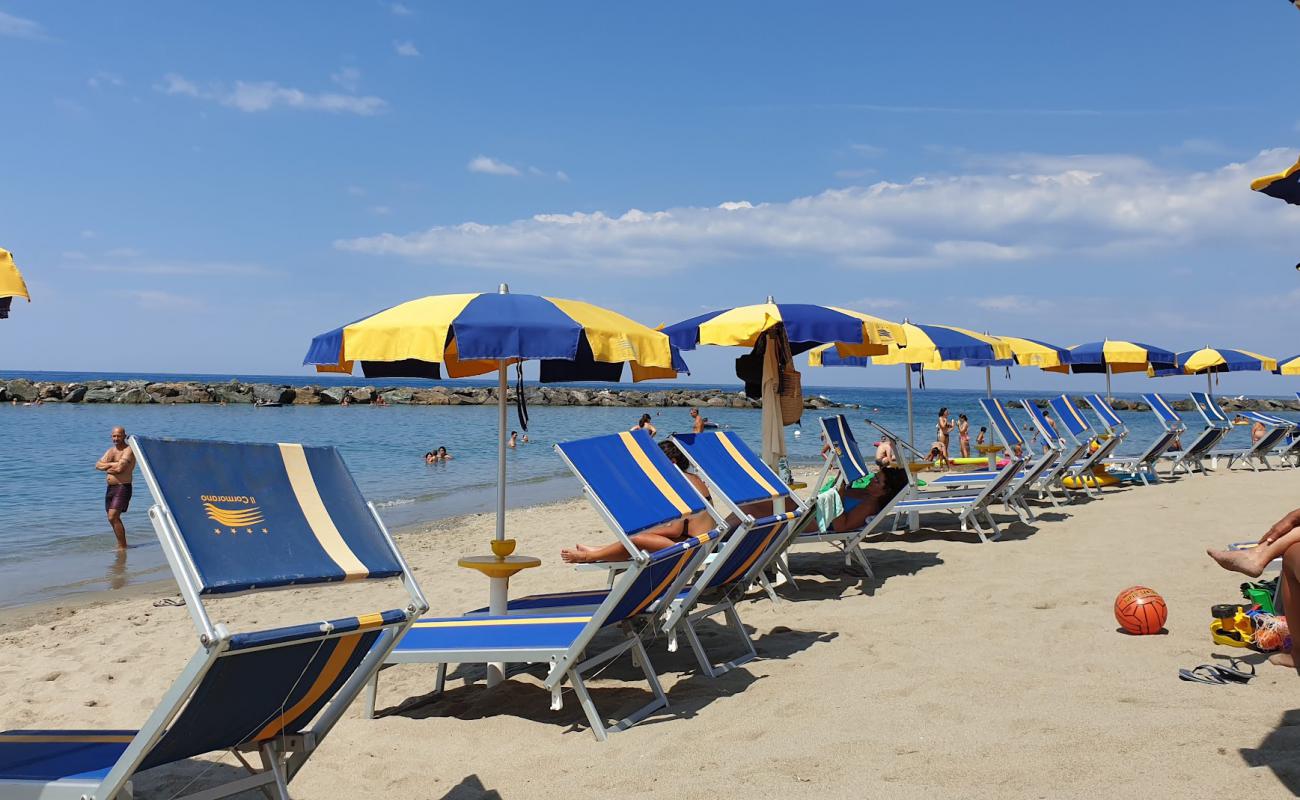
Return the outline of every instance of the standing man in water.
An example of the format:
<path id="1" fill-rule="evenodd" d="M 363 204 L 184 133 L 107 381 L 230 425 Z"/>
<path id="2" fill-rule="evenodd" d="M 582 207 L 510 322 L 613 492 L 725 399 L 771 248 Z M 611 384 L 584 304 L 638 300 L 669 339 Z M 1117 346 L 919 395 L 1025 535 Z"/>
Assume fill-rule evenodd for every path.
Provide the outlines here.
<path id="1" fill-rule="evenodd" d="M 112 445 L 99 460 L 96 464 L 96 469 L 106 474 L 107 486 L 105 497 L 105 507 L 108 519 L 116 537 L 118 551 L 126 550 L 127 545 L 125 528 L 120 516 L 128 510 L 132 494 L 132 480 L 136 459 L 131 447 L 127 443 L 127 437 L 124 427 L 118 426 L 111 430 Z"/>
<path id="2" fill-rule="evenodd" d="M 699 414 L 699 409 L 694 407 L 690 409 L 690 414 L 692 421 L 692 433 L 697 434 L 702 433 L 706 427 L 704 427 L 705 419 Z"/>

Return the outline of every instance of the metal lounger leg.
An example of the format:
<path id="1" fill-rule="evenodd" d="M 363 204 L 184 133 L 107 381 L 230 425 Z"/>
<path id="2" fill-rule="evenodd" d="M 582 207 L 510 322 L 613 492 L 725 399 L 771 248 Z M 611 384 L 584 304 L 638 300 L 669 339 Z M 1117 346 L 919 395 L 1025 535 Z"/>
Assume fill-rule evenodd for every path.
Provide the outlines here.
<path id="1" fill-rule="evenodd" d="M 848 554 L 856 560 L 862 567 L 870 579 L 875 580 L 874 573 L 866 555 L 859 543 L 855 542 L 849 544 L 846 549 Z"/>
<path id="2" fill-rule="evenodd" d="M 379 678 L 379 674 L 381 670 L 377 669 L 369 682 L 368 682 L 365 690 L 363 716 L 367 719 L 373 719 L 375 713 L 377 698 L 377 687 Z"/>
<path id="3" fill-rule="evenodd" d="M 435 681 L 435 695 L 441 695 L 444 690 L 448 664 L 444 662 L 438 664 Z M 470 681 L 467 679 L 467 683 Z"/>
<path id="4" fill-rule="evenodd" d="M 621 643 L 569 669 L 567 673 L 592 728 L 593 733 L 598 741 L 607 741 L 608 731 L 619 731 L 627 729 L 660 708 L 666 708 L 668 704 L 667 698 L 652 668 L 648 655 L 640 638 L 632 633 Z M 633 659 L 639 664 L 654 697 L 651 702 L 638 709 L 611 726 L 607 726 L 598 712 L 583 680 L 583 672 L 615 658 L 629 650 L 633 650 Z"/>

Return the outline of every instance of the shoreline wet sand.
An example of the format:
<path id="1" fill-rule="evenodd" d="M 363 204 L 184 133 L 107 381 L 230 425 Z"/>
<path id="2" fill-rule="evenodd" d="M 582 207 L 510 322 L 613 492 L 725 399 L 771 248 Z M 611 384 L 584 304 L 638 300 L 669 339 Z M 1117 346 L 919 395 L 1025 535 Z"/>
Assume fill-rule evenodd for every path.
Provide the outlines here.
<path id="1" fill-rule="evenodd" d="M 519 669 L 496 691 L 460 681 L 474 669 L 455 669 L 444 697 L 431 696 L 435 669 L 408 665 L 383 672 L 377 720 L 363 720 L 355 705 L 293 785 L 295 797 L 322 798 L 380 793 L 398 796 L 535 798 L 634 792 L 663 797 L 729 796 L 741 789 L 757 797 L 887 796 L 892 797 L 1096 797 L 1140 782 L 1145 796 L 1179 798 L 1218 793 L 1210 785 L 1267 797 L 1300 788 L 1300 741 L 1290 720 L 1300 679 L 1292 672 L 1260 663 L 1258 678 L 1243 686 L 1207 686 L 1178 681 L 1177 669 L 1213 661 L 1214 653 L 1263 661 L 1250 651 L 1214 646 L 1209 639 L 1210 606 L 1237 598 L 1241 576 L 1224 572 L 1205 556 L 1204 548 L 1253 537 L 1294 506 L 1294 473 L 1197 475 L 1148 488 L 1122 488 L 1057 512 L 1046 508 L 1035 527 L 1011 524 L 1003 541 L 980 546 L 972 534 L 927 530 L 874 542 L 868 548 L 878 580 L 848 574 L 830 548 L 799 549 L 791 560 L 799 588 L 783 587 L 780 606 L 755 596 L 739 606 L 762 657 L 715 680 L 699 674 L 688 646 L 669 654 L 660 640 L 648 646 L 672 706 L 602 745 L 593 740 L 570 692 L 561 711 L 554 712 L 534 670 Z M 185 609 L 153 606 L 156 595 L 142 592 L 59 616 L 9 621 L 0 637 L 0 690 L 9 701 L 0 713 L 2 727 L 131 727 L 143 720 L 197 645 Z M 604 574 L 572 570 L 557 558 L 560 547 L 611 538 L 587 503 L 577 499 L 507 512 L 520 552 L 542 557 L 543 565 L 516 578 L 511 594 L 598 587 Z M 488 590 L 481 576 L 453 566 L 457 556 L 485 550 L 494 525 L 490 514 L 441 522 L 436 536 L 403 534 L 399 543 L 437 614 L 456 614 L 484 604 Z M 220 617 L 260 626 L 390 607 L 402 597 L 397 587 L 349 585 L 322 592 L 290 591 L 216 601 Z M 1117 592 L 1135 583 L 1155 587 L 1170 605 L 1167 634 L 1142 638 L 1118 634 L 1110 607 Z M 635 668 L 618 661 L 590 683 L 598 706 L 615 713 L 645 699 Z M 140 797 L 169 796 L 211 764 L 198 761 L 143 773 L 136 786 Z M 719 630 L 706 625 L 704 634 L 720 656 L 731 646 Z"/>

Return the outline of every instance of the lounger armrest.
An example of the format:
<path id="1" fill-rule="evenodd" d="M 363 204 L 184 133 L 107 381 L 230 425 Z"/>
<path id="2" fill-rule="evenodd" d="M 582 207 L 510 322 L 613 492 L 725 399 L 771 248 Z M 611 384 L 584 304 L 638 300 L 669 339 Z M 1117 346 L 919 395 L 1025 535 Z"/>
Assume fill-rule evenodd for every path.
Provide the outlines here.
<path id="1" fill-rule="evenodd" d="M 231 636 L 229 650 L 235 651 L 258 647 L 281 645 L 292 642 L 345 634 L 355 631 L 396 624 L 406 621 L 408 613 L 402 610 L 389 610 L 379 613 L 360 616 L 238 634 Z"/>
<path id="2" fill-rule="evenodd" d="M 602 570 L 621 571 L 629 569 L 634 566 L 634 562 L 630 561 L 612 561 L 608 562 L 601 562 L 579 563 L 573 565 L 574 569 L 586 571 Z"/>

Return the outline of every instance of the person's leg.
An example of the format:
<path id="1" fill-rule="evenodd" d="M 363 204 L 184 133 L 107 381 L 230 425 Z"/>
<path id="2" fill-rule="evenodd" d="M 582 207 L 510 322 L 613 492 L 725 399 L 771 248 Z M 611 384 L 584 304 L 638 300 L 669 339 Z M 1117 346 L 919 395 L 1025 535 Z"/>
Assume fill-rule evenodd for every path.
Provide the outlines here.
<path id="1" fill-rule="evenodd" d="M 1207 554 L 1225 569 L 1257 578 L 1269 563 L 1286 553 L 1292 544 L 1300 542 L 1300 527 L 1283 535 L 1269 544 L 1262 544 L 1250 549 L 1240 550 L 1223 550 L 1207 549 Z"/>
<path id="2" fill-rule="evenodd" d="M 597 547 L 578 545 L 570 549 L 566 548 L 561 551 L 561 559 L 567 563 L 588 563 L 626 560 L 631 556 L 621 542 L 615 542 L 608 545 Z M 678 541 L 656 533 L 641 533 L 630 537 L 634 545 L 646 552 L 655 552 L 673 545 Z"/>
<path id="3" fill-rule="evenodd" d="M 124 526 L 121 520 L 121 512 L 115 508 L 111 508 L 107 510 L 107 516 L 116 538 L 118 550 L 125 550 L 127 546 L 126 534 Z"/>
<path id="4" fill-rule="evenodd" d="M 1282 602 L 1287 620 L 1300 620 L 1300 580 L 1296 579 L 1300 571 L 1300 547 L 1290 547 L 1283 556 L 1282 585 Z M 1270 663 L 1294 669 L 1300 664 L 1300 631 L 1292 632 L 1292 645 L 1289 652 L 1279 652 L 1269 658 Z"/>

